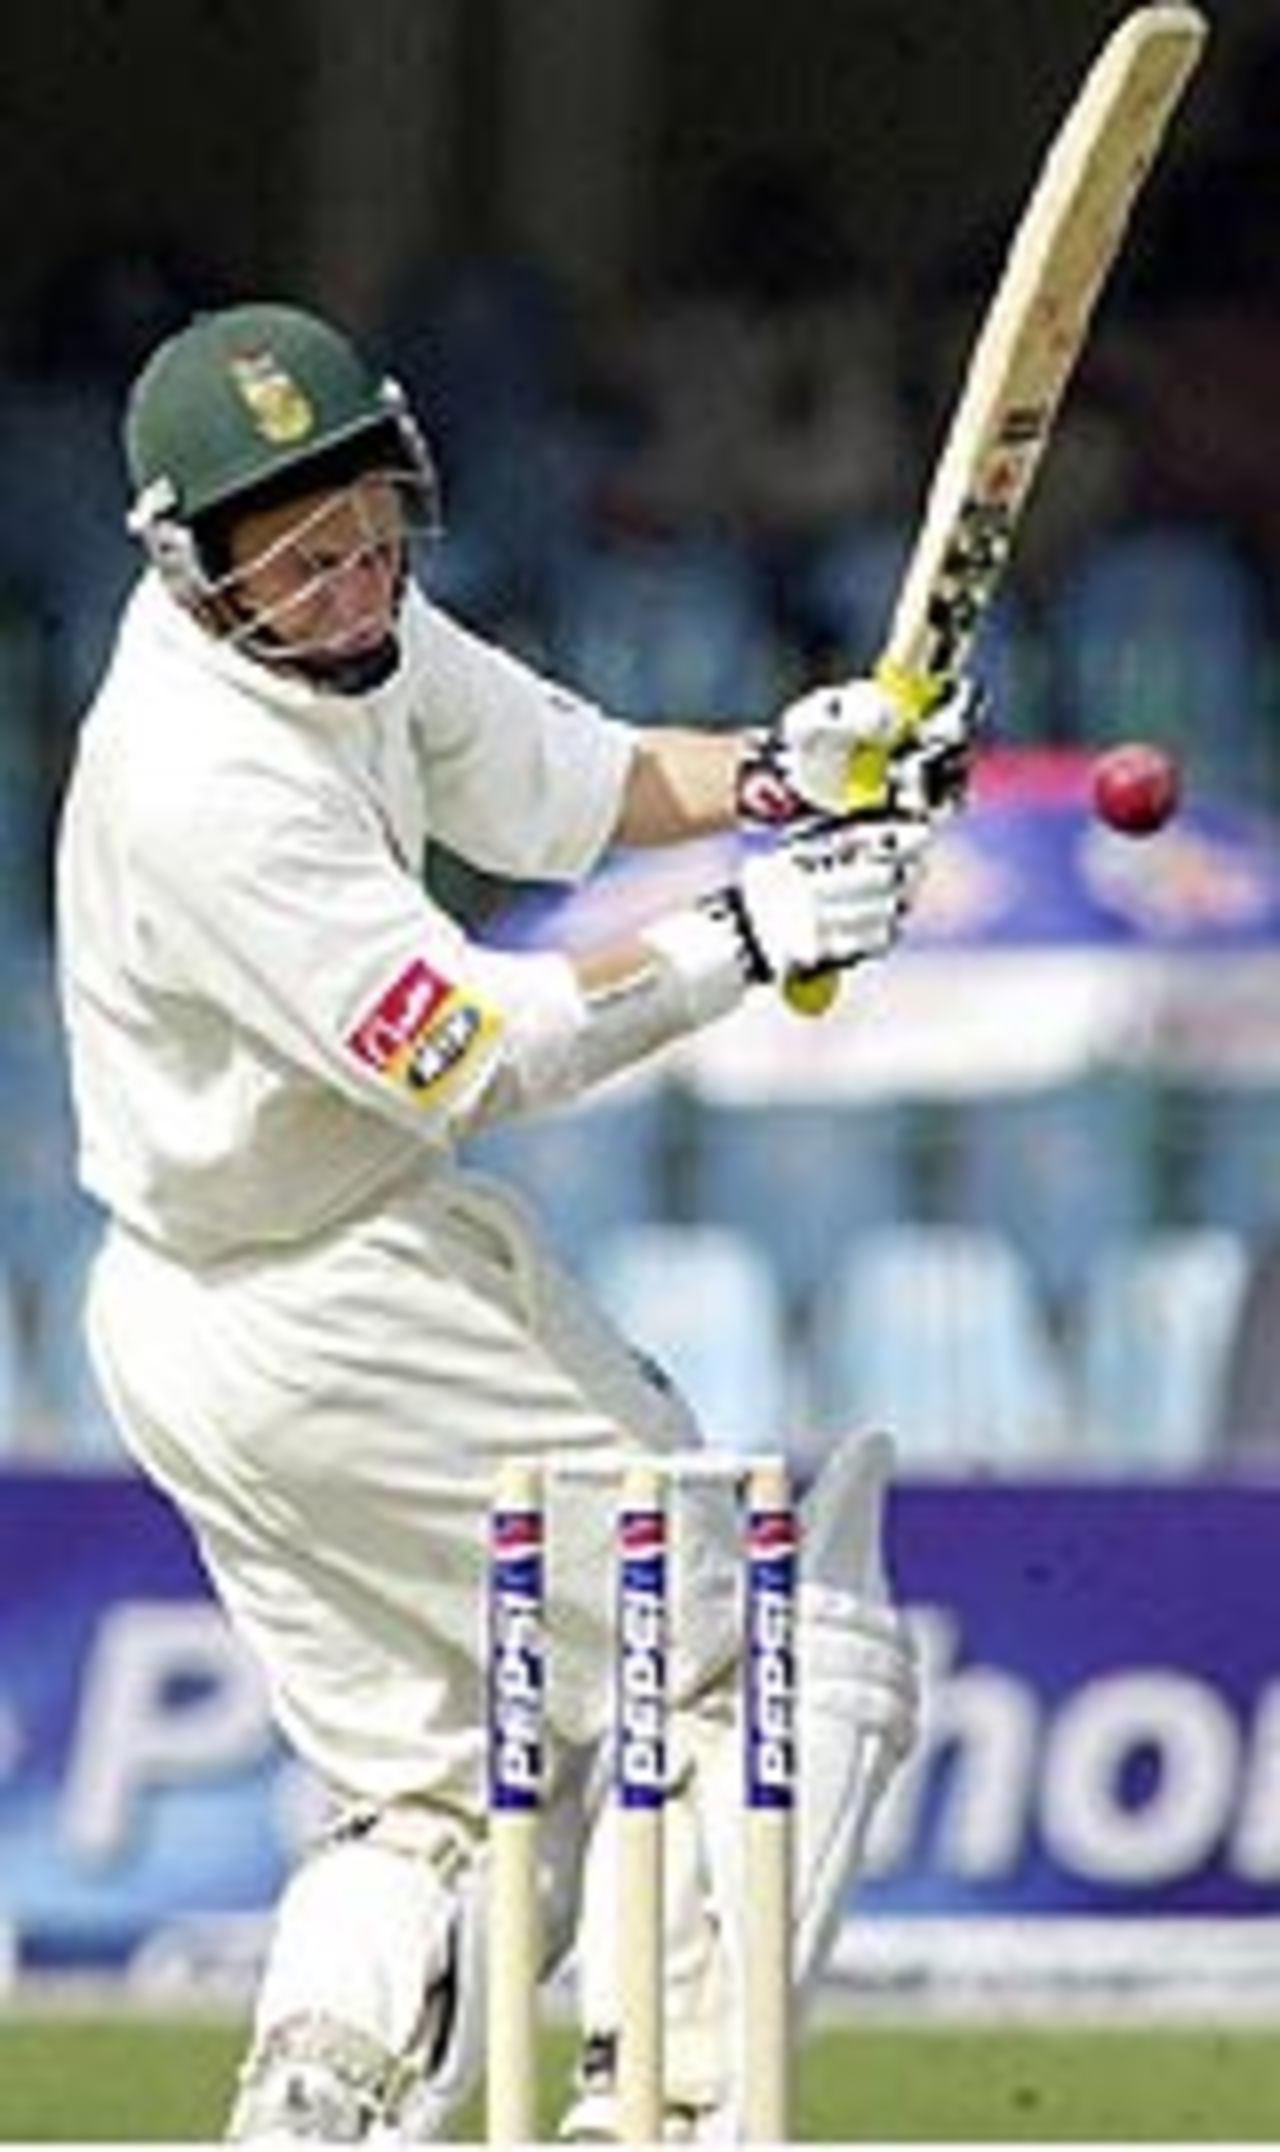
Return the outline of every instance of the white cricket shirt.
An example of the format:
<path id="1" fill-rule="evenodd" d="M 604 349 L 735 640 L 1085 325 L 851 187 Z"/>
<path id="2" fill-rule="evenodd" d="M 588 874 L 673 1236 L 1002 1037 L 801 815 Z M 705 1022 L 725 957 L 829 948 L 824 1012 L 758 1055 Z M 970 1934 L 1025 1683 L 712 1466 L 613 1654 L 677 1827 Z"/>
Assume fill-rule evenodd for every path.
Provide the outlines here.
<path id="1" fill-rule="evenodd" d="M 476 991 L 464 934 L 425 894 L 418 873 L 429 833 L 484 870 L 526 880 L 574 879 L 595 862 L 615 827 L 632 750 L 633 733 L 456 624 L 412 588 L 404 605 L 402 662 L 390 683 L 364 697 L 335 697 L 277 675 L 209 636 L 148 574 L 128 605 L 111 664 L 82 731 L 57 851 L 60 967 L 85 1187 L 127 1226 L 184 1260 L 199 1261 L 301 1238 L 353 1212 L 448 1140 L 451 1115 L 487 1081 L 502 1050 L 503 1012 Z"/>

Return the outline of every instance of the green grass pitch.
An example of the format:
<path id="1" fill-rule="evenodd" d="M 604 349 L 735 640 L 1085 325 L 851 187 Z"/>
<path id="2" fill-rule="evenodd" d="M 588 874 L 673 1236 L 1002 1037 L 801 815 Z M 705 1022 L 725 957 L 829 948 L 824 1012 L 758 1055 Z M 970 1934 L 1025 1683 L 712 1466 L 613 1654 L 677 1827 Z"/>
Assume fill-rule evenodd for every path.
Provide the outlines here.
<path id="1" fill-rule="evenodd" d="M 804 2048 L 799 2073 L 796 2138 L 832 2142 L 1259 2142 L 1280 2140 L 1280 2044 L 1272 2031 L 1197 2029 L 891 2029 L 834 2025 L 816 2032 Z M 207 2142 L 220 2136 L 242 2036 L 240 2027 L 174 2017 L 165 2021 L 22 2012 L 0 2025 L 0 2142 Z M 570 2046 L 563 2035 L 548 2037 L 545 2124 L 549 2133 L 564 2085 Z M 459 2139 L 479 2135 L 476 2109 L 459 2124 Z"/>

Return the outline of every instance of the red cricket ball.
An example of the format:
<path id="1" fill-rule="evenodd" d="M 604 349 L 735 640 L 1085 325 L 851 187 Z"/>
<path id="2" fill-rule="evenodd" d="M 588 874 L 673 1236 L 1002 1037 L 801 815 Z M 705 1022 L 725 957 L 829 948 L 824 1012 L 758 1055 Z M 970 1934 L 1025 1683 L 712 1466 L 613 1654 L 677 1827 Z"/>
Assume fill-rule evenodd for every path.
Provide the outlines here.
<path id="1" fill-rule="evenodd" d="M 1108 826 L 1129 836 L 1146 836 L 1160 830 L 1175 812 L 1180 798 L 1180 776 L 1177 764 L 1166 751 L 1146 742 L 1123 743 L 1099 756 L 1093 764 L 1091 786 L 1093 811 Z"/>

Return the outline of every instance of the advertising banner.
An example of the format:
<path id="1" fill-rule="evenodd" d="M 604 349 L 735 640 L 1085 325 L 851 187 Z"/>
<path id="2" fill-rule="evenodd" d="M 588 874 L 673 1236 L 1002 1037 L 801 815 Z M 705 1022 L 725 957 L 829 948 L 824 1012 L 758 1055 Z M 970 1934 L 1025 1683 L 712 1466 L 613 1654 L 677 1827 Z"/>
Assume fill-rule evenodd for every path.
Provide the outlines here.
<path id="1" fill-rule="evenodd" d="M 875 1876 L 861 1895 L 858 1929 L 1013 1920 L 1036 1932 L 1073 1916 L 1104 1924 L 1208 1918 L 1238 1927 L 1274 1918 L 1280 1905 L 1280 1485 L 909 1484 L 895 1494 L 890 1524 L 894 1570 L 924 1655 L 927 1701 L 922 1742 L 875 1839 Z M 0 1480 L 0 1925 L 11 1970 L 122 1970 L 156 1985 L 240 1979 L 260 1948 L 263 1917 L 319 1813 L 317 1792 L 274 1740 L 258 1679 L 229 1636 L 179 1522 L 136 1478 L 31 1475 Z"/>
<path id="2" fill-rule="evenodd" d="M 234 1643 L 204 1584 L 189 1538 L 168 1507 L 132 1476 L 23 1476 L 0 1478 L 0 1925 L 15 1969 L 77 1971 L 123 1967 L 184 1937 L 191 1952 L 232 1955 L 277 1891 L 296 1837 L 289 1795 L 300 1776 L 274 1741 L 258 1676 Z"/>
<path id="3" fill-rule="evenodd" d="M 926 1696 L 923 1738 L 877 1843 L 878 1875 L 861 1902 L 880 1911 L 996 1915 L 1274 1915 L 1280 1908 L 1280 1488 L 1188 1483 L 1178 1486 L 1036 1485 L 907 1486 L 895 1496 L 895 1568 L 922 1646 Z"/>

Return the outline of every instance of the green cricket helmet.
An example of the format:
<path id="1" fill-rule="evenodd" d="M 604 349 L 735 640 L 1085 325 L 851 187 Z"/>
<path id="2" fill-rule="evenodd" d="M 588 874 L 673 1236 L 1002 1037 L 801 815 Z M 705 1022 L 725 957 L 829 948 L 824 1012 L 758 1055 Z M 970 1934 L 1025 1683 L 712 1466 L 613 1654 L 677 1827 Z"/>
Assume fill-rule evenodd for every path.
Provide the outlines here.
<path id="1" fill-rule="evenodd" d="M 398 386 L 372 372 L 349 338 L 323 320 L 297 307 L 276 303 L 249 303 L 199 316 L 159 346 L 138 375 L 129 397 L 124 426 L 125 452 L 135 497 L 129 525 L 141 537 L 161 518 L 191 528 L 218 510 L 322 476 L 320 467 L 365 447 L 373 461 L 384 447 L 419 488 L 419 506 L 434 510 L 437 488 L 431 457 Z"/>
<path id="2" fill-rule="evenodd" d="M 378 471 L 394 480 L 409 521 L 438 529 L 438 488 L 431 454 L 398 385 L 373 373 L 347 336 L 308 312 L 283 304 L 254 302 L 199 316 L 156 349 L 133 385 L 125 416 L 125 452 L 135 495 L 128 522 L 173 595 L 253 656 L 345 691 L 359 692 L 387 677 L 397 661 L 398 641 L 392 628 L 372 650 L 345 657 L 281 638 L 278 621 L 245 605 L 227 557 L 227 522 L 239 511 L 316 490 L 348 488 L 361 474 Z"/>

